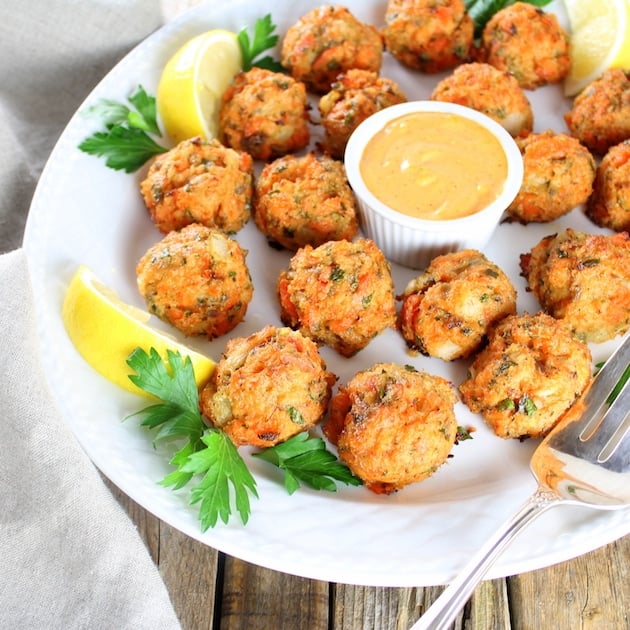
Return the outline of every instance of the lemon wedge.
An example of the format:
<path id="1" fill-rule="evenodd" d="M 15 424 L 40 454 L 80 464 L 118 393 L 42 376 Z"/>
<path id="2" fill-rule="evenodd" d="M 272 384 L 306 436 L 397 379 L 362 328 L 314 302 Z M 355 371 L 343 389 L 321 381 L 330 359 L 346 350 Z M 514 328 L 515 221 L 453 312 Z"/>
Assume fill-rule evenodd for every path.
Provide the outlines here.
<path id="1" fill-rule="evenodd" d="M 222 29 L 214 29 L 197 36 L 187 42 L 170 58 L 162 72 L 157 91 L 156 102 L 166 133 L 177 143 L 192 137 L 199 136 L 209 139 L 216 137 L 218 130 L 218 113 L 221 97 L 235 75 L 241 70 L 242 56 L 236 34 Z"/>
<path id="2" fill-rule="evenodd" d="M 630 0 L 564 0 L 569 20 L 571 33 L 572 68 L 564 83 L 564 94 L 572 97 L 597 78 L 606 70 L 613 67 L 630 68 Z"/>
<path id="3" fill-rule="evenodd" d="M 100 282 L 89 268 L 81 265 L 72 278 L 65 295 L 62 310 L 62 318 L 69 337 L 80 354 L 93 368 L 110 381 L 133 393 L 147 394 L 133 384 L 127 376 L 133 372 L 126 362 L 127 357 L 138 346 L 148 351 L 152 346 L 165 358 L 167 349 L 180 352 L 181 356 L 189 356 L 193 365 L 196 381 L 199 387 L 206 383 L 213 371 L 215 364 L 211 359 L 188 348 L 166 333 L 147 325 L 150 316 L 148 312 L 121 301 L 114 291 Z"/>

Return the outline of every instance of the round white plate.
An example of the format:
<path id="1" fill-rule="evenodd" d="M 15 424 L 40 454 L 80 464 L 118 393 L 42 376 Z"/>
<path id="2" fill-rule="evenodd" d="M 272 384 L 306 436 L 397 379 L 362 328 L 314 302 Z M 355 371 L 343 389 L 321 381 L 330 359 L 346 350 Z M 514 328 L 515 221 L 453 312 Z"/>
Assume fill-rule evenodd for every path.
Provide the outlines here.
<path id="1" fill-rule="evenodd" d="M 504 441 L 494 436 L 479 417 L 471 415 L 460 402 L 456 410 L 460 424 L 477 427 L 473 439 L 455 446 L 452 457 L 433 477 L 386 498 L 360 488 L 341 486 L 336 494 L 301 489 L 289 497 L 276 470 L 242 451 L 258 482 L 259 500 L 254 499 L 249 523 L 244 527 L 237 517 L 202 534 L 197 519 L 197 507 L 189 505 L 188 494 L 156 485 L 170 470 L 167 452 L 152 447 L 152 434 L 124 417 L 147 405 L 144 400 L 116 388 L 91 369 L 76 352 L 65 333 L 60 314 L 65 288 L 78 265 L 87 265 L 126 301 L 143 307 L 135 282 L 135 264 L 149 246 L 161 239 L 141 201 L 137 187 L 145 171 L 129 175 L 106 168 L 102 160 L 81 153 L 76 146 L 101 125 L 77 113 L 64 131 L 43 173 L 32 204 L 25 239 L 35 293 L 43 356 L 50 386 L 65 419 L 96 466 L 135 501 L 171 525 L 214 548 L 262 566 L 307 577 L 345 583 L 388 586 L 424 586 L 448 582 L 486 538 L 536 489 L 528 464 L 535 442 Z M 102 80 L 85 103 L 91 104 L 101 97 L 123 101 L 140 85 L 153 95 L 164 63 L 183 42 L 198 33 L 217 26 L 236 31 L 270 11 L 280 34 L 317 2 L 305 0 L 279 1 L 262 4 L 251 1 L 232 2 L 221 12 L 210 4 L 190 11 L 140 44 Z M 562 507 L 546 513 L 507 550 L 490 572 L 492 578 L 535 569 L 580 555 L 630 532 L 630 511 L 598 512 L 584 508 Z M 251 221 L 236 237 L 246 248 L 256 292 L 246 318 L 229 336 L 246 336 L 268 323 L 281 325 L 275 294 L 277 273 L 288 264 L 290 253 L 272 250 Z M 544 225 L 500 225 L 485 253 L 510 274 L 519 292 L 519 311 L 538 309 L 519 274 L 519 254 L 527 251 L 544 236 L 569 226 L 594 233 L 596 229 L 578 208 L 558 222 Z M 379 360 L 409 363 L 460 384 L 466 373 L 466 362 L 449 363 L 410 354 L 398 333 L 390 329 L 352 359 L 343 359 L 325 347 L 321 354 L 342 382 Z M 562 115 L 568 105 L 555 85 L 529 94 L 535 111 L 535 132 L 550 128 L 565 131 Z M 408 72 L 386 55 L 382 74 L 397 79 L 410 98 L 427 98 L 439 77 Z M 345 4 L 364 22 L 382 24 L 386 1 L 351 0 Z M 189 343 L 218 359 L 227 340 L 227 336 L 211 343 L 198 339 Z M 393 271 L 398 293 L 415 272 L 396 266 Z M 617 341 L 593 347 L 594 360 L 606 358 Z M 561 12 L 560 2 L 550 8 Z"/>

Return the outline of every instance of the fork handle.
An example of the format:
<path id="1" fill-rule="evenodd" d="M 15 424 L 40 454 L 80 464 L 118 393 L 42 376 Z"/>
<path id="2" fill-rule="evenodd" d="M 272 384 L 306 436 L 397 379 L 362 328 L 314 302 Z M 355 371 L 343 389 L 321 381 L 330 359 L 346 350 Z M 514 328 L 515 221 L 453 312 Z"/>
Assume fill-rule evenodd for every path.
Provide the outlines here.
<path id="1" fill-rule="evenodd" d="M 429 608 L 425 613 L 409 630 L 447 630 L 497 557 L 519 532 L 547 509 L 561 501 L 557 495 L 548 489 L 539 487 L 508 521 L 504 523 L 471 559 L 456 578 L 449 585 Z"/>

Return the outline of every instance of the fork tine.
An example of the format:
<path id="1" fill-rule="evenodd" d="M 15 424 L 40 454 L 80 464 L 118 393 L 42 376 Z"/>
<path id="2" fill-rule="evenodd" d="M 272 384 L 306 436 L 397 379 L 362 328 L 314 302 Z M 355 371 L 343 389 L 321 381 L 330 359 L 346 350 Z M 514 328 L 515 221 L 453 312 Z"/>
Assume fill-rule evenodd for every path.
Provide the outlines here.
<path id="1" fill-rule="evenodd" d="M 630 334 L 627 334 L 623 342 L 611 356 L 596 376 L 584 400 L 589 412 L 583 416 L 585 423 L 579 435 L 580 440 L 585 441 L 591 438 L 606 414 L 606 406 L 611 393 L 627 367 L 630 363 Z"/>
<path id="2" fill-rule="evenodd" d="M 612 426 L 617 428 L 599 453 L 597 460 L 600 464 L 609 460 L 612 456 L 630 428 L 630 380 L 626 384 L 602 418 L 602 422 L 606 421 Z"/>

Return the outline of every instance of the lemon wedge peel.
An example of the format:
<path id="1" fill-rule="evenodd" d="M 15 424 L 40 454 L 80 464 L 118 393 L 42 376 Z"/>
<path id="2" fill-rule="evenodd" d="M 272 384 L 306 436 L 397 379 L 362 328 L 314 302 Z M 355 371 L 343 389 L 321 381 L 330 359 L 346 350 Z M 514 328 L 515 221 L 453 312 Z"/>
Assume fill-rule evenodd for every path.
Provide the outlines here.
<path id="1" fill-rule="evenodd" d="M 152 327 L 148 323 L 151 317 L 148 312 L 122 301 L 114 291 L 100 282 L 88 267 L 82 265 L 75 273 L 66 291 L 62 309 L 62 319 L 69 337 L 76 349 L 88 364 L 108 380 L 128 391 L 146 396 L 150 396 L 132 383 L 128 376 L 132 372 L 125 360 L 135 348 L 141 347 L 148 352 L 151 347 L 155 348 L 166 363 L 167 350 L 179 351 L 180 355 L 190 357 L 198 387 L 205 385 L 214 371 L 215 364 L 212 359 L 186 346 L 167 333 Z"/>
<path id="2" fill-rule="evenodd" d="M 609 68 L 630 68 L 630 0 L 563 0 L 569 17 L 572 57 L 573 61 L 571 69 L 564 83 L 564 94 L 568 97 L 574 96 Z"/>
<path id="3" fill-rule="evenodd" d="M 235 76 L 242 69 L 242 55 L 236 33 L 221 29 L 214 29 L 194 37 L 182 46 L 167 62 L 162 72 L 158 86 L 156 97 L 157 108 L 166 133 L 177 143 L 199 135 L 206 139 L 216 138 L 218 131 L 218 116 L 221 97 Z"/>

